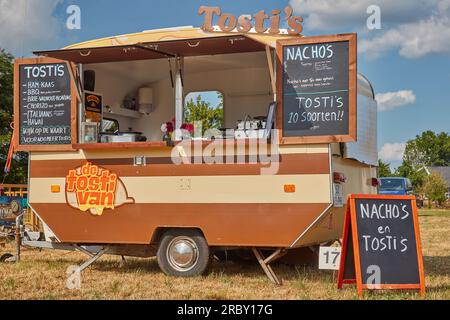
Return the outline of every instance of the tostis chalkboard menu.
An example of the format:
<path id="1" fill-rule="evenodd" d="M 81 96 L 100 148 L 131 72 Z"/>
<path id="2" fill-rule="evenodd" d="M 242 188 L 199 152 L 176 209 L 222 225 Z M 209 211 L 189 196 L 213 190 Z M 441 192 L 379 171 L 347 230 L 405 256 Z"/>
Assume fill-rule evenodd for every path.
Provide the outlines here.
<path id="1" fill-rule="evenodd" d="M 363 289 L 418 289 L 423 293 L 425 289 L 420 237 L 415 197 L 397 197 L 360 195 L 362 196 L 350 196 L 345 224 L 343 249 L 339 285 L 354 281 L 358 284 L 358 288 L 361 294 Z"/>
<path id="2" fill-rule="evenodd" d="M 282 104 L 282 128 L 283 138 L 291 138 L 326 137 L 323 142 L 347 142 L 356 140 L 356 35 L 351 35 L 341 36 L 317 37 L 281 41 L 282 79 L 282 90 L 281 94 Z"/>
<path id="3" fill-rule="evenodd" d="M 19 78 L 17 91 L 18 89 L 19 139 L 19 145 L 24 146 L 63 145 L 70 145 L 72 142 L 72 114 L 71 77 L 66 63 L 40 63 L 38 64 L 19 64 L 18 67 Z"/>

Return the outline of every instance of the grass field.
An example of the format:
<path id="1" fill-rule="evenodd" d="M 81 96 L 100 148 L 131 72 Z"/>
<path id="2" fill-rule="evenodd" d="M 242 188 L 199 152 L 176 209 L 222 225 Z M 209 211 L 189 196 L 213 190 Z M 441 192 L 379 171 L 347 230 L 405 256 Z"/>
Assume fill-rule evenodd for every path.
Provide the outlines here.
<path id="1" fill-rule="evenodd" d="M 125 265 L 121 266 L 120 259 L 113 257 L 105 257 L 83 273 L 81 290 L 73 291 L 66 289 L 66 271 L 69 266 L 79 264 L 85 260 L 85 256 L 80 254 L 50 251 L 24 250 L 20 264 L 0 264 L 0 299 L 45 299 L 49 300 L 60 299 L 210 299 L 273 299 L 277 300 L 310 299 L 338 300 L 343 299 L 358 299 L 355 287 L 348 287 L 341 291 L 336 289 L 336 273 L 304 267 L 275 266 L 275 271 L 284 281 L 283 286 L 277 287 L 271 284 L 258 265 L 244 265 L 214 262 L 210 274 L 202 278 L 184 279 L 167 277 L 160 272 L 155 259 L 129 259 Z M 422 210 L 420 214 L 427 287 L 427 299 L 450 299 L 450 211 L 432 211 Z M 385 293 L 367 293 L 364 299 L 421 299 L 416 292 L 387 292 Z"/>

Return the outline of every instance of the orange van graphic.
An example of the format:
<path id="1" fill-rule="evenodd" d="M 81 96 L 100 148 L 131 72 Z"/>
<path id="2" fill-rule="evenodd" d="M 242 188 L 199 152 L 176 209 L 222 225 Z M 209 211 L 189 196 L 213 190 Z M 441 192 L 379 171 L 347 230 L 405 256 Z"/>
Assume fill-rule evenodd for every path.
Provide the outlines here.
<path id="1" fill-rule="evenodd" d="M 129 198 L 127 191 L 124 185 L 117 175 L 106 169 L 101 168 L 91 163 L 87 163 L 81 167 L 74 170 L 70 170 L 66 178 L 66 193 L 67 203 L 72 207 L 85 212 L 89 211 L 92 215 L 99 216 L 103 215 L 104 209 L 110 209 L 112 210 L 125 204 L 132 204 L 135 202 L 133 198 Z"/>

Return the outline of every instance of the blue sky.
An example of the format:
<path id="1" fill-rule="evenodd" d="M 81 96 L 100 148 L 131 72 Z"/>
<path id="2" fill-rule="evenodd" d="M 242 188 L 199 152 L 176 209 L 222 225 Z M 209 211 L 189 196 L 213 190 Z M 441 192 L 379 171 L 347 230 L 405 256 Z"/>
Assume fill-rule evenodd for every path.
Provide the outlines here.
<path id="1" fill-rule="evenodd" d="M 399 165 L 405 143 L 425 130 L 450 132 L 450 0 L 322 0 L 318 1 L 298 0 L 195 1 L 190 0 L 3 0 L 0 15 L 0 46 L 12 52 L 17 56 L 28 56 L 32 50 L 57 48 L 74 43 L 96 38 L 141 31 L 151 29 L 186 25 L 201 26 L 203 19 L 196 14 L 200 5 L 220 6 L 223 11 L 235 14 L 253 14 L 261 10 L 268 12 L 290 5 L 305 18 L 303 35 L 331 34 L 346 32 L 359 32 L 359 51 L 358 70 L 371 80 L 382 104 L 379 114 L 379 148 L 381 157 L 395 166 Z M 77 4 L 81 10 L 81 30 L 72 31 L 65 28 L 67 6 Z M 369 31 L 366 25 L 368 17 L 367 8 L 374 4 L 380 8 L 382 29 Z M 22 21 L 28 21 L 26 29 Z"/>

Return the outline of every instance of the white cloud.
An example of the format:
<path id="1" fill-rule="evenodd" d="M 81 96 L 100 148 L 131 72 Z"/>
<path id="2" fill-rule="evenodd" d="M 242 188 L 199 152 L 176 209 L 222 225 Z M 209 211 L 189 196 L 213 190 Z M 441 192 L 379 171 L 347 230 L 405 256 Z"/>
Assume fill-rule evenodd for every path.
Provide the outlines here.
<path id="1" fill-rule="evenodd" d="M 368 16 L 367 12 L 367 8 L 372 5 L 380 6 L 383 23 L 404 23 L 417 20 L 418 13 L 427 15 L 431 14 L 440 0 L 429 0 L 425 1 L 417 0 L 329 0 L 290 0 L 290 4 L 293 8 L 296 14 L 304 15 L 305 21 L 305 30 L 332 30 L 338 28 L 357 26 L 357 29 L 365 27 Z"/>
<path id="2" fill-rule="evenodd" d="M 393 92 L 381 93 L 376 95 L 376 99 L 378 103 L 378 110 L 381 112 L 390 111 L 397 108 L 407 105 L 414 104 L 416 101 L 416 97 L 412 90 L 402 90 L 401 91 Z"/>
<path id="3" fill-rule="evenodd" d="M 53 16 L 54 11 L 56 7 L 61 0 L 0 0 L 0 47 L 5 49 L 16 55 L 25 55 L 34 49 L 43 48 L 57 38 L 61 27 L 58 22 L 57 18 Z"/>
<path id="4" fill-rule="evenodd" d="M 402 161 L 405 151 L 406 147 L 406 143 L 394 143 L 392 144 L 388 143 L 383 146 L 379 153 L 379 158 L 384 161 L 386 162 L 395 161 Z"/>
<path id="5" fill-rule="evenodd" d="M 395 28 L 391 29 L 379 36 L 369 39 L 365 39 L 360 42 L 359 48 L 360 52 L 366 54 L 370 57 L 375 58 L 393 49 L 399 49 L 399 54 L 404 57 L 409 58 L 419 58 L 428 54 L 439 53 L 450 54 L 450 18 L 446 15 L 434 15 L 426 20 L 422 20 L 414 23 L 403 24 Z"/>
<path id="6" fill-rule="evenodd" d="M 445 54 L 450 54 L 450 0 L 395 0 L 289 0 L 297 14 L 302 14 L 305 18 L 305 33 L 311 30 L 335 31 L 345 29 L 349 31 L 359 31 L 360 35 L 359 52 L 372 58 L 376 58 L 391 50 L 399 50 L 400 55 L 407 58 L 418 58 L 432 53 Z M 367 9 L 370 5 L 378 5 L 381 10 L 382 29 L 370 32 L 365 26 L 368 18 Z"/>

